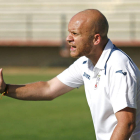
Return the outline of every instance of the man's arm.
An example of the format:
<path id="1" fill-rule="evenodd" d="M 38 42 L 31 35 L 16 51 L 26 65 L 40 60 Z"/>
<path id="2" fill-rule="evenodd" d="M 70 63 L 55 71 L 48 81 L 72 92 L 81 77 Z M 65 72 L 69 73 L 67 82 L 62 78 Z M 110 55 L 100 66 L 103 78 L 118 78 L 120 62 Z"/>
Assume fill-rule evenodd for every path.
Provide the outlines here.
<path id="1" fill-rule="evenodd" d="M 129 140 L 130 137 L 135 127 L 135 125 L 136 109 L 127 107 L 125 108 L 124 109 L 119 111 L 115 114 L 118 122 L 114 130 L 110 140 Z"/>
<path id="2" fill-rule="evenodd" d="M 8 92 L 7 96 L 18 99 L 25 100 L 51 100 L 59 96 L 72 90 L 73 88 L 70 87 L 64 84 L 56 77 L 51 80 L 46 82 L 38 82 L 22 85 L 9 85 L 8 88 Z M 5 88 L 6 85 L 3 79 L 2 68 L 0 71 L 0 92 L 3 92 Z"/>

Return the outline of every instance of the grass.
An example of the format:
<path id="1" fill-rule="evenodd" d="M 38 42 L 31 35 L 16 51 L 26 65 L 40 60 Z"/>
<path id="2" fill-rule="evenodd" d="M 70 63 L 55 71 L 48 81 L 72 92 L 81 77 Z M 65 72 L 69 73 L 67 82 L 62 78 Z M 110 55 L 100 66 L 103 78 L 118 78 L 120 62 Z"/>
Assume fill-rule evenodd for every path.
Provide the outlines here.
<path id="1" fill-rule="evenodd" d="M 52 101 L 22 101 L 6 97 L 4 97 L 0 102 L 1 107 L 0 112 L 0 139 L 5 140 L 62 140 L 95 140 L 95 136 L 94 131 L 92 120 L 90 113 L 89 106 L 88 108 L 83 86 L 70 92 Z M 14 74 L 10 74 L 6 73 L 4 76 L 6 83 L 17 84 L 21 84 L 33 82 L 38 81 L 45 81 L 50 79 L 57 74 L 30 74 L 26 73 L 26 74 L 22 73 Z"/>

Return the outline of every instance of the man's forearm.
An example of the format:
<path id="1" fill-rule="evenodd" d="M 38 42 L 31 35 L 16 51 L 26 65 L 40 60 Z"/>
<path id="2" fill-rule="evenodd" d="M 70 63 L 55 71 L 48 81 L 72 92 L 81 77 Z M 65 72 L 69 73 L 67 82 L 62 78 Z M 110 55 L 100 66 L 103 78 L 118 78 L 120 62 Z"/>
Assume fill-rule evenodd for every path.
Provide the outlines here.
<path id="1" fill-rule="evenodd" d="M 18 99 L 25 100 L 51 100 L 52 98 L 49 94 L 49 87 L 48 82 L 35 82 L 37 83 L 33 83 L 24 85 L 8 85 L 8 91 L 6 96 L 7 96 Z"/>
<path id="2" fill-rule="evenodd" d="M 0 69 L 0 93 L 1 93 L 7 96 L 18 99 L 23 100 L 51 100 L 70 91 L 74 89 L 74 88 L 68 86 L 63 83 L 56 77 L 48 81 L 44 82 L 38 82 L 22 85 L 11 85 L 9 84 L 7 88 L 3 78 L 2 69 Z"/>
<path id="3" fill-rule="evenodd" d="M 117 124 L 114 130 L 110 140 L 129 140 L 130 137 L 135 127 L 135 124 L 134 123 L 122 124 L 124 123 L 120 124 Z"/>

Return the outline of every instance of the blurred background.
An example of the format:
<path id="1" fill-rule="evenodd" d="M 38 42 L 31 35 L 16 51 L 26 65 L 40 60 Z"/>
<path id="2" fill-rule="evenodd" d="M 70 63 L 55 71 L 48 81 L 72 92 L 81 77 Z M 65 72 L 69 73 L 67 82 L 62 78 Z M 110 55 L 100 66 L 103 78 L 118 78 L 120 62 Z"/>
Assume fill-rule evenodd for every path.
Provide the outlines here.
<path id="1" fill-rule="evenodd" d="M 61 72 L 72 63 L 75 59 L 69 57 L 69 50 L 65 40 L 68 33 L 67 28 L 68 23 L 72 16 L 78 12 L 87 9 L 94 8 L 100 10 L 105 15 L 108 20 L 110 28 L 109 31 L 109 37 L 116 46 L 120 48 L 128 54 L 138 66 L 140 69 L 140 0 L 84 0 L 0 0 L 0 66 L 3 67 L 4 78 L 6 83 L 17 84 L 23 84 L 38 81 L 45 81 L 51 79 Z M 25 102 L 5 97 L 0 100 L 0 139 L 5 140 L 56 140 L 95 140 L 94 128 L 84 92 L 84 88 L 82 87 L 70 92 L 50 102 L 45 102 L 41 101 L 37 102 L 30 102 L 32 101 Z"/>
<path id="2" fill-rule="evenodd" d="M 139 55 L 140 49 L 139 50 L 140 42 L 139 40 L 140 36 L 140 0 L 102 0 L 98 1 L 92 0 L 70 0 L 31 0 L 0 0 L 0 53 L 1 51 L 0 60 L 0 65 L 3 66 L 69 66 L 74 60 L 69 57 L 66 47 L 65 39 L 68 33 L 67 28 L 68 23 L 71 17 L 78 12 L 82 10 L 93 8 L 100 10 L 107 18 L 110 26 L 109 33 L 109 37 L 117 47 L 119 47 L 131 56 L 135 63 L 140 66 L 140 61 L 137 59 Z"/>

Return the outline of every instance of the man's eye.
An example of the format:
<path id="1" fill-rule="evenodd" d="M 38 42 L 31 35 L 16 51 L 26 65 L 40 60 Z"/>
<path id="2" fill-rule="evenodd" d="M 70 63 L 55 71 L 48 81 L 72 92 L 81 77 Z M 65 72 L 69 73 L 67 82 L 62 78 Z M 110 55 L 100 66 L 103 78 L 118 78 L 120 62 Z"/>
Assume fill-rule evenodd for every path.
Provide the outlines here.
<path id="1" fill-rule="evenodd" d="M 75 35 L 78 33 L 73 33 Z"/>

